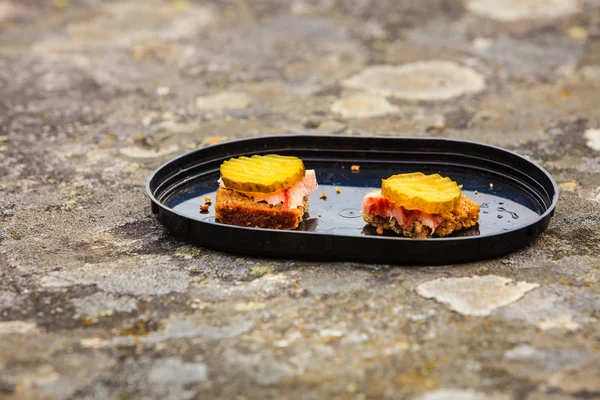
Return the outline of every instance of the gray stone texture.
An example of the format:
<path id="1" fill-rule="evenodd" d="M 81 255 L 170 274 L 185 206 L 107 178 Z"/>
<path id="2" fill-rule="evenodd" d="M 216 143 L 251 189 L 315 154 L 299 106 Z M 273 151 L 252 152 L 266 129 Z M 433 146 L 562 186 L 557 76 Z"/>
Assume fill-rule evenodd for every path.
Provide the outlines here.
<path id="1" fill-rule="evenodd" d="M 575 399 L 600 397 L 600 35 L 600 4 L 592 0 L 441 0 L 419 1 L 367 0 L 47 0 L 1 0 L 0 5 L 0 399 L 322 399 Z M 267 260 L 221 253 L 183 243 L 170 236 L 152 217 L 143 187 L 149 173 L 172 156 L 230 139 L 286 133 L 449 137 L 480 141 L 514 150 L 545 166 L 561 185 L 560 201 L 549 229 L 529 247 L 498 259 L 460 265 L 425 267 Z"/>

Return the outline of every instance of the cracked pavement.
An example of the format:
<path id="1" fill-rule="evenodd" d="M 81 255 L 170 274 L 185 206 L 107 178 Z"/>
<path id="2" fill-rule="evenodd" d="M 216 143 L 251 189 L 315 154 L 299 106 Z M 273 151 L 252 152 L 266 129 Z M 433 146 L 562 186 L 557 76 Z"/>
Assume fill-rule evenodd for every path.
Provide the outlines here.
<path id="1" fill-rule="evenodd" d="M 476 399 L 571 399 L 600 397 L 600 4 L 593 0 L 443 0 L 421 1 L 332 0 L 122 0 L 1 0 L 0 5 L 0 397 L 7 399 L 201 399 L 205 398 Z M 428 136 L 469 139 L 508 148 L 533 159 L 550 171 L 561 187 L 560 200 L 549 229 L 531 246 L 497 260 L 438 267 L 410 267 L 247 258 L 196 247 L 174 239 L 153 219 L 143 187 L 150 171 L 177 154 L 230 139 L 284 133 L 359 135 Z"/>

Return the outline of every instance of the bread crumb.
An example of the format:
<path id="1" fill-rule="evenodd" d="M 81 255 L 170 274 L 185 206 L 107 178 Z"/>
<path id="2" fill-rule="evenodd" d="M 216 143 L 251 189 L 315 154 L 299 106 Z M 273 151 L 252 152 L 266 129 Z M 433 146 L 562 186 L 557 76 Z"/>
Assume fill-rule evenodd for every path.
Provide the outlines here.
<path id="1" fill-rule="evenodd" d="M 204 200 L 206 204 L 210 204 L 212 201 L 212 197 L 210 196 L 206 196 L 204 199 Z"/>
<path id="2" fill-rule="evenodd" d="M 384 231 L 384 229 L 380 226 L 379 228 L 378 226 L 376 230 L 377 234 L 382 235 Z"/>
<path id="3" fill-rule="evenodd" d="M 478 195 L 478 190 L 475 190 L 474 193 L 476 195 Z"/>
<path id="4" fill-rule="evenodd" d="M 336 188 L 336 194 L 340 194 L 341 193 L 341 189 L 340 188 Z"/>
<path id="5" fill-rule="evenodd" d="M 209 205 L 205 205 L 207 204 L 204 205 L 200 207 L 200 212 L 203 213 L 207 213 L 209 209 Z"/>
<path id="6" fill-rule="evenodd" d="M 354 172 L 358 172 L 360 170 L 360 166 L 358 165 L 352 165 L 351 167 L 351 171 Z"/>
<path id="7" fill-rule="evenodd" d="M 321 197 L 320 195 L 320 199 L 325 199 L 323 200 L 327 199 L 327 194 L 326 192 L 322 192 Z"/>
<path id="8" fill-rule="evenodd" d="M 494 186 L 493 183 L 490 183 L 489 186 L 490 189 L 493 189 Z"/>

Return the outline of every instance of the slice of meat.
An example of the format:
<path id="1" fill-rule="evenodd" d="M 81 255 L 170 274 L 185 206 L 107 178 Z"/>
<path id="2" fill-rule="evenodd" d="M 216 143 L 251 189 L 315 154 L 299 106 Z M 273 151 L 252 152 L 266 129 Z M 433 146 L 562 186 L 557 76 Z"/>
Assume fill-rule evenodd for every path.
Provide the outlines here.
<path id="1" fill-rule="evenodd" d="M 424 238 L 434 236 L 444 237 L 458 230 L 474 227 L 479 220 L 479 205 L 466 196 L 461 194 L 458 205 L 454 210 L 440 214 L 429 214 L 416 210 L 407 210 L 395 204 L 383 196 L 380 190 L 375 190 L 364 197 L 362 210 L 364 221 L 376 227 L 381 227 L 412 238 Z"/>
<path id="2" fill-rule="evenodd" d="M 408 228 L 415 220 L 428 227 L 434 232 L 441 221 L 440 215 L 434 214 L 430 214 L 422 212 L 418 210 L 408 210 L 401 206 L 395 204 L 382 195 L 381 190 L 376 190 L 369 193 L 364 197 L 362 213 L 365 215 L 376 216 L 387 218 L 394 217 L 403 228 Z"/>
<path id="3" fill-rule="evenodd" d="M 249 192 L 237 191 L 247 197 L 251 198 L 255 203 L 264 202 L 273 205 L 283 204 L 283 207 L 287 209 L 299 207 L 303 205 L 303 199 L 315 191 L 318 186 L 316 179 L 316 175 L 314 170 L 306 170 L 305 177 L 294 185 L 283 190 L 271 193 Z M 226 187 L 220 178 L 219 185 L 224 188 Z"/>

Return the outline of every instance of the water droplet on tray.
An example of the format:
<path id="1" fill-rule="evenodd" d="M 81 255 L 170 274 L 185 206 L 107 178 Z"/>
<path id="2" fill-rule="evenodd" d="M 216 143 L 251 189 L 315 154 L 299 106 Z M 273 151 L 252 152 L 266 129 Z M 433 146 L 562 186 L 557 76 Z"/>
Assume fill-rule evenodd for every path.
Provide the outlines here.
<path id="1" fill-rule="evenodd" d="M 210 222 L 215 222 L 215 218 L 214 216 L 211 216 L 203 218 L 203 221 Z"/>
<path id="2" fill-rule="evenodd" d="M 502 219 L 503 217 L 503 215 L 497 215 L 498 220 L 499 219 Z"/>
<path id="3" fill-rule="evenodd" d="M 483 208 L 488 208 L 489 206 L 489 204 L 487 203 L 482 203 L 480 207 Z"/>
<path id="4" fill-rule="evenodd" d="M 360 210 L 352 208 L 348 208 L 350 209 L 345 209 L 339 212 L 339 214 L 341 217 L 348 218 L 360 218 L 362 215 Z"/>
<path id="5" fill-rule="evenodd" d="M 510 214 L 513 219 L 519 219 L 519 215 L 517 213 L 507 210 L 503 207 L 499 207 L 498 206 L 497 211 L 506 212 Z M 499 204 L 501 204 L 500 202 Z"/>

